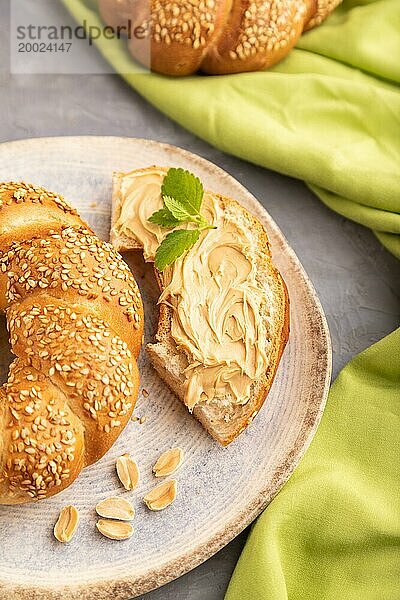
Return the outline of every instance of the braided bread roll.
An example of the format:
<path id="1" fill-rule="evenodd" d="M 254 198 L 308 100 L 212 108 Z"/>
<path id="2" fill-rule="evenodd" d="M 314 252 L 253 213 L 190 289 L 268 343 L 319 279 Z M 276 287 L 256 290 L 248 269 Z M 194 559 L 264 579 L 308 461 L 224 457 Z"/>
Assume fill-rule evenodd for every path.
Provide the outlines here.
<path id="1" fill-rule="evenodd" d="M 160 73 L 175 76 L 189 75 L 199 70 L 209 74 L 224 74 L 265 69 L 273 65 L 285 57 L 303 32 L 321 23 L 342 0 L 99 0 L 100 13 L 104 21 L 115 29 L 119 26 L 126 28 L 130 25 L 131 32 L 129 43 L 129 49 L 136 60 Z M 149 66 L 149 54 L 152 58 Z"/>
<path id="2" fill-rule="evenodd" d="M 17 504 L 49 497 L 69 486 L 84 467 L 100 459 L 114 442 L 130 418 L 138 393 L 139 377 L 136 359 L 140 350 L 143 334 L 143 310 L 139 291 L 131 272 L 112 246 L 96 237 L 75 211 L 66 204 L 62 198 L 43 189 L 20 183 L 2 183 L 0 187 L 0 309 L 5 310 L 12 352 L 16 357 L 10 368 L 7 382 L 0 389 L 0 504 Z"/>

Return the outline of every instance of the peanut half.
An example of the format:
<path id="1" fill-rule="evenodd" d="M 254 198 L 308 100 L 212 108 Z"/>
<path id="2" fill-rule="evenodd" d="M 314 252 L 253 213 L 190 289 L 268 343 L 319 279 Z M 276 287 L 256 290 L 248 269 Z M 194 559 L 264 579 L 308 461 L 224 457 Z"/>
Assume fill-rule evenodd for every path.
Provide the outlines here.
<path id="1" fill-rule="evenodd" d="M 125 521 L 131 521 L 134 517 L 134 509 L 130 502 L 126 499 L 121 497 L 110 497 L 98 503 L 96 507 L 96 511 L 99 516 L 104 517 L 108 519 L 113 519 Z"/>
<path id="2" fill-rule="evenodd" d="M 99 519 L 96 524 L 97 528 L 102 535 L 110 539 L 115 540 L 124 540 L 129 539 L 132 535 L 134 531 L 132 526 L 130 523 L 122 521 L 115 521 L 104 519 Z"/>
<path id="3" fill-rule="evenodd" d="M 118 476 L 122 484 L 126 490 L 130 491 L 135 489 L 138 483 L 139 479 L 139 471 L 136 462 L 131 458 L 129 454 L 125 454 L 119 458 L 116 463 L 116 468 Z"/>
<path id="4" fill-rule="evenodd" d="M 170 475 L 177 470 L 182 463 L 183 459 L 183 451 L 180 447 L 176 447 L 168 450 L 161 455 L 156 462 L 153 467 L 153 472 L 156 477 L 162 477 Z"/>
<path id="5" fill-rule="evenodd" d="M 149 492 L 148 492 L 144 498 L 144 502 L 150 510 L 155 511 L 159 511 L 164 509 L 174 502 L 176 495 L 177 491 L 176 480 L 169 480 L 162 483 L 154 488 Z"/>
<path id="6" fill-rule="evenodd" d="M 79 514 L 75 506 L 69 505 L 71 506 L 65 506 L 61 511 L 58 519 L 54 527 L 54 535 L 57 540 L 62 543 L 66 543 L 70 541 L 73 537 L 78 526 L 79 520 Z"/>

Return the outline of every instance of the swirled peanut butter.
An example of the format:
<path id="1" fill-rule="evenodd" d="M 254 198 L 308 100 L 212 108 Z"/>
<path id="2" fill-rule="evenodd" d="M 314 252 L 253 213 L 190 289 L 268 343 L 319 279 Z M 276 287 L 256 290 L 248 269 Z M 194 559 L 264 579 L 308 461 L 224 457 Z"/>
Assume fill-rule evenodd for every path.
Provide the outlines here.
<path id="1" fill-rule="evenodd" d="M 190 410 L 200 401 L 216 401 L 244 404 L 249 400 L 252 384 L 264 375 L 268 365 L 268 325 L 266 315 L 267 291 L 261 287 L 256 278 L 256 259 L 249 232 L 239 221 L 236 213 L 225 208 L 220 197 L 207 191 L 204 196 L 201 211 L 209 223 L 217 228 L 203 231 L 198 242 L 162 273 L 164 289 L 159 300 L 168 304 L 172 311 L 171 334 L 178 348 L 186 353 L 188 364 L 184 372 L 185 384 L 185 402 Z M 150 261 L 154 259 L 156 249 L 169 231 L 148 222 L 149 215 L 162 207 L 161 186 L 166 171 L 154 168 L 125 175 L 121 179 L 117 210 L 118 218 L 114 225 L 114 233 L 132 237 L 143 246 L 145 259 Z"/>

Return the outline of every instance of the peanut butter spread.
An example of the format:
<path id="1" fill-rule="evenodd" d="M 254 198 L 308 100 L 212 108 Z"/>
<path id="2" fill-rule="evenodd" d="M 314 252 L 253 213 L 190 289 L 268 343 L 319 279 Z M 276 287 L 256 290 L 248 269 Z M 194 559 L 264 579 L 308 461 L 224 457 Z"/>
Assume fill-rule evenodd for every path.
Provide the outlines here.
<path id="1" fill-rule="evenodd" d="M 264 375 L 268 365 L 268 303 L 268 290 L 262 288 L 256 279 L 256 260 L 248 230 L 235 219 L 235 215 L 224 209 L 217 195 L 207 192 L 204 196 L 201 211 L 205 218 L 218 228 L 202 231 L 199 242 L 162 272 L 164 288 L 159 302 L 166 302 L 172 309 L 171 335 L 179 348 L 185 352 L 188 362 L 185 372 L 185 402 L 190 410 L 200 401 L 220 400 L 244 405 L 250 398 L 252 384 Z M 150 215 L 161 208 L 163 204 L 160 191 L 165 171 L 153 169 L 145 171 L 131 173 L 122 177 L 117 211 L 118 216 L 113 232 L 135 238 L 143 247 L 145 260 L 152 261 L 158 246 L 169 231 L 147 221 Z"/>

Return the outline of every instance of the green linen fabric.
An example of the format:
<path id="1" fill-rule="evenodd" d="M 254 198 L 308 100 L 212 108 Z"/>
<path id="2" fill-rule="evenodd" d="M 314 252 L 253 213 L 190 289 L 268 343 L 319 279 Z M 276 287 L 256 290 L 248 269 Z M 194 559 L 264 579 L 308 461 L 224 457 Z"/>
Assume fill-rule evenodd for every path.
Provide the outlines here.
<path id="1" fill-rule="evenodd" d="M 400 600 L 400 333 L 399 329 L 354 358 L 342 371 L 331 388 L 326 408 L 317 433 L 309 449 L 291 478 L 255 523 L 237 565 L 226 595 L 226 600 Z"/>
<path id="2" fill-rule="evenodd" d="M 389 251 L 400 258 L 400 57 L 400 0 L 345 0 L 323 25 L 303 35 L 297 46 L 286 59 L 269 71 L 212 77 L 200 75 L 178 79 L 147 73 L 135 67 L 123 40 L 98 40 L 97 45 L 107 60 L 136 90 L 167 115 L 219 149 L 268 168 L 304 180 L 324 203 L 337 212 L 372 229 Z M 79 22 L 86 20 L 88 25 L 102 25 L 96 10 L 96 0 L 62 0 Z"/>

